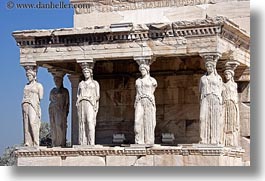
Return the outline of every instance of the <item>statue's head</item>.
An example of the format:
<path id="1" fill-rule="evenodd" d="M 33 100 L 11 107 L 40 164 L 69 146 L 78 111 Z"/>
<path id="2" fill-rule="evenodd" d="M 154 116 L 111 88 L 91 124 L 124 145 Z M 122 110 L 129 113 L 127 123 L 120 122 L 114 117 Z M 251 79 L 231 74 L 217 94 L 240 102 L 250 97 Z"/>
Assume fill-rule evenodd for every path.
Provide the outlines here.
<path id="1" fill-rule="evenodd" d="M 139 71 L 141 72 L 142 76 L 149 75 L 150 67 L 150 66 L 145 64 L 141 64 L 139 67 Z"/>
<path id="2" fill-rule="evenodd" d="M 32 69 L 28 69 L 26 72 L 26 75 L 29 82 L 34 81 L 32 80 L 36 80 L 36 71 Z"/>
<path id="3" fill-rule="evenodd" d="M 230 79 L 233 83 L 234 82 L 235 70 L 240 64 L 238 62 L 234 61 L 233 61 L 229 60 L 231 61 L 226 62 L 225 67 L 224 74 L 226 81 L 230 81 Z"/>
<path id="4" fill-rule="evenodd" d="M 83 62 L 79 65 L 81 66 L 83 75 L 84 75 L 85 79 L 93 78 L 93 71 L 94 63 L 90 62 Z"/>
<path id="5" fill-rule="evenodd" d="M 205 64 L 206 69 L 208 74 L 215 73 L 216 67 L 216 62 L 214 61 L 207 61 Z"/>
<path id="6" fill-rule="evenodd" d="M 234 72 L 234 71 L 230 69 L 228 69 L 224 71 L 224 74 L 227 81 L 232 80 L 233 82 Z"/>
<path id="7" fill-rule="evenodd" d="M 91 78 L 89 77 L 93 77 L 93 70 L 87 67 L 85 69 L 84 67 L 82 71 L 85 78 L 86 79 Z"/>
<path id="8" fill-rule="evenodd" d="M 57 71 L 52 73 L 54 78 L 54 82 L 57 88 L 59 88 L 63 87 L 63 78 L 65 74 L 64 72 Z"/>

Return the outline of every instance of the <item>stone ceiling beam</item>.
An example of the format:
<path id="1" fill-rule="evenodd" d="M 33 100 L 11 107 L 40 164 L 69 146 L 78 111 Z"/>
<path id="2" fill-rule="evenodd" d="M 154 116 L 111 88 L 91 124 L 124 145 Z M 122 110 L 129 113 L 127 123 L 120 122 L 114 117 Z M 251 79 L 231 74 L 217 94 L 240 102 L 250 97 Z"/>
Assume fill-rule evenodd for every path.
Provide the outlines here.
<path id="1" fill-rule="evenodd" d="M 125 26 L 123 25 L 95 28 L 73 29 L 75 28 L 66 29 L 18 31 L 12 33 L 20 48 L 20 61 L 21 65 L 26 64 L 41 64 L 49 62 L 70 62 L 74 63 L 78 60 L 84 60 L 92 58 L 97 61 L 104 60 L 132 59 L 136 56 L 150 56 L 161 57 L 184 56 L 197 56 L 202 52 L 219 52 L 224 56 L 230 53 L 230 51 L 234 52 L 234 59 L 243 65 L 250 67 L 250 49 L 249 51 L 250 38 L 248 34 L 241 30 L 232 22 L 226 18 L 217 16 L 219 17 L 202 19 L 193 21 L 181 21 L 170 23 L 134 25 L 128 25 L 120 31 L 112 30 Z"/>

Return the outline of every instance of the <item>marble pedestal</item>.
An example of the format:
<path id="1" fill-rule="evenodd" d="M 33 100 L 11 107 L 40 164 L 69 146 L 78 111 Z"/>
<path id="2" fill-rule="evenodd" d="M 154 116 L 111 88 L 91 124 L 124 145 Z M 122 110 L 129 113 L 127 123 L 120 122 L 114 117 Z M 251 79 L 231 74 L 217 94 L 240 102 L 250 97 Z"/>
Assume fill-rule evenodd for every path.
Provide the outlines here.
<path id="1" fill-rule="evenodd" d="M 190 145 L 168 146 L 163 146 L 157 145 L 145 147 L 144 146 L 138 147 L 130 146 L 119 147 L 121 146 L 113 147 L 98 146 L 85 148 L 86 147 L 62 148 L 58 147 L 50 148 L 41 147 L 32 149 L 21 147 L 14 152 L 17 159 L 17 166 L 246 166 L 242 159 L 244 150 L 240 148 L 232 148 L 217 146 Z"/>

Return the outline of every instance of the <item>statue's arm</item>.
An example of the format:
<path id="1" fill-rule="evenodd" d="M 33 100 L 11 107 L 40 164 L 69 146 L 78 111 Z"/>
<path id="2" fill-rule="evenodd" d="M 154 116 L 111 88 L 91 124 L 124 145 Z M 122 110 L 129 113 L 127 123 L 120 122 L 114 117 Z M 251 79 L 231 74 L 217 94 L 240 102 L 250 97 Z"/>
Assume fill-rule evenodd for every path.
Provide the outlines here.
<path id="1" fill-rule="evenodd" d="M 96 94 L 97 98 L 96 96 L 96 101 L 99 101 L 100 97 L 100 87 L 98 82 L 96 81 L 95 80 L 96 88 Z"/>
<path id="2" fill-rule="evenodd" d="M 136 96 L 139 95 L 140 95 L 140 80 L 138 78 L 135 83 L 136 92 Z"/>
<path id="3" fill-rule="evenodd" d="M 153 83 L 152 83 L 154 87 L 155 88 L 156 88 L 158 84 L 157 83 L 156 79 L 152 78 L 153 79 Z"/>
<path id="4" fill-rule="evenodd" d="M 221 92 L 222 104 L 224 104 L 225 96 L 224 95 L 225 87 L 223 81 L 222 83 Z"/>
<path id="5" fill-rule="evenodd" d="M 152 86 L 152 91 L 153 95 L 157 86 L 157 83 L 156 78 L 155 80 L 152 76 L 151 78 L 151 82 L 153 87 Z"/>
<path id="6" fill-rule="evenodd" d="M 236 82 L 235 85 L 235 102 L 237 105 L 239 101 L 238 92 L 238 86 Z"/>
<path id="7" fill-rule="evenodd" d="M 220 90 L 219 95 L 220 93 L 220 99 L 219 97 L 220 101 L 220 104 L 223 104 L 223 99 L 222 94 L 224 86 L 223 84 L 224 84 L 221 77 L 219 75 L 219 92 Z"/>

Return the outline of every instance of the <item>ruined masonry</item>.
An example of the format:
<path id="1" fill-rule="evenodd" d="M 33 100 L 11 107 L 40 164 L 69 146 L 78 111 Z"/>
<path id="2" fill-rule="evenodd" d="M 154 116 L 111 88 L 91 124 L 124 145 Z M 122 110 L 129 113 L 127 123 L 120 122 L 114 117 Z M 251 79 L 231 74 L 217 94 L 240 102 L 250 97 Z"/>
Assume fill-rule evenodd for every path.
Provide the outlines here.
<path id="1" fill-rule="evenodd" d="M 20 50 L 20 63 L 26 70 L 28 79 L 38 87 L 33 90 L 41 91 L 42 86 L 34 82 L 38 67 L 44 67 L 55 77 L 55 81 L 66 74 L 72 84 L 69 93 L 72 99 L 68 103 L 72 105 L 71 116 L 71 147 L 65 147 L 63 138 L 51 148 L 37 146 L 33 139 L 34 146 L 19 147 L 15 153 L 18 166 L 250 166 L 250 11 L 250 0 L 138 0 L 71 0 L 72 4 L 78 5 L 74 11 L 74 27 L 48 30 L 32 30 L 16 31 L 12 34 L 15 39 Z M 201 141 L 200 133 L 204 128 L 200 126 L 200 95 L 199 86 L 201 77 L 208 71 L 205 62 L 214 60 L 215 72 L 221 76 L 222 81 L 226 82 L 227 66 L 234 62 L 234 69 L 230 72 L 237 86 L 240 134 L 238 146 L 226 146 L 222 144 L 206 144 Z M 155 118 L 154 144 L 135 144 L 135 114 L 136 80 L 143 75 L 145 69 L 152 78 L 152 84 L 155 88 L 152 114 L 155 113 Z M 79 109 L 76 105 L 79 84 L 84 78 L 84 69 L 89 69 L 91 75 L 100 87 L 100 98 L 96 100 L 99 107 L 96 111 L 95 145 L 80 145 Z M 24 121 L 30 108 L 27 106 L 32 104 L 31 100 L 25 99 L 24 106 Z M 145 65 L 143 70 L 138 68 Z M 44 88 L 46 94 L 50 92 Z M 218 130 L 221 134 L 225 130 Z M 28 96 L 27 91 L 24 96 Z"/>

